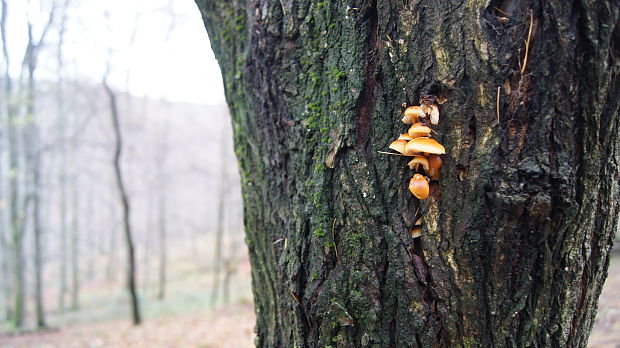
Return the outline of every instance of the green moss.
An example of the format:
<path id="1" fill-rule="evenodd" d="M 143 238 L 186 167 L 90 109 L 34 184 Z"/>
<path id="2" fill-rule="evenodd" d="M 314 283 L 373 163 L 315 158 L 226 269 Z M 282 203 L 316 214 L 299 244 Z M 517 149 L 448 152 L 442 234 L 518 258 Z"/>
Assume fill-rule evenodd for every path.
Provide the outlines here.
<path id="1" fill-rule="evenodd" d="M 325 237 L 326 235 L 325 229 L 317 228 L 313 230 L 313 234 L 318 237 Z"/>
<path id="2" fill-rule="evenodd" d="M 338 69 L 337 67 L 333 67 L 331 71 L 329 73 L 329 77 L 334 80 L 338 80 L 343 79 L 346 77 L 346 74 Z"/>
<path id="3" fill-rule="evenodd" d="M 309 281 L 312 282 L 318 279 L 319 275 L 319 272 L 317 270 L 313 270 L 310 275 L 309 277 Z"/>

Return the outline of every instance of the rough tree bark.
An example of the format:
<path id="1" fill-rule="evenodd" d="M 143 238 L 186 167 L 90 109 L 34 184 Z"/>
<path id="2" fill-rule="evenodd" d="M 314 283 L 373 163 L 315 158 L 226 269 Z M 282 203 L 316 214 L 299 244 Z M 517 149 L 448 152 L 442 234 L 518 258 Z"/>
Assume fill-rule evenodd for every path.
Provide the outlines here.
<path id="1" fill-rule="evenodd" d="M 599 294 L 607 272 L 612 235 L 618 220 L 620 64 L 619 4 L 614 1 L 507 0 L 503 1 L 304 1 L 282 0 L 231 1 L 197 0 L 222 72 L 235 132 L 235 149 L 240 162 L 247 240 L 251 258 L 257 320 L 257 347 L 585 347 L 593 323 Z M 436 138 L 447 147 L 441 179 L 424 202 L 411 197 L 406 184 L 411 175 L 402 157 L 378 155 L 406 128 L 400 121 L 402 103 L 416 104 L 423 93 L 445 97 Z M 409 232 L 418 208 L 425 218 L 422 237 L 413 239 Z"/>

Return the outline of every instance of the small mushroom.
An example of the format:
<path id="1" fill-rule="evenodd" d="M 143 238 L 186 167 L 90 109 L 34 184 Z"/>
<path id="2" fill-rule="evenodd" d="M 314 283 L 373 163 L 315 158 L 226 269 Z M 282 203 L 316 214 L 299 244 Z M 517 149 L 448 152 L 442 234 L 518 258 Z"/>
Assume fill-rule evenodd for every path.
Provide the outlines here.
<path id="1" fill-rule="evenodd" d="M 426 157 L 420 156 L 415 156 L 408 164 L 410 168 L 411 169 L 417 171 L 419 167 L 421 164 L 424 170 L 428 175 L 429 169 L 429 162 Z"/>
<path id="2" fill-rule="evenodd" d="M 411 235 L 413 238 L 417 238 L 421 236 L 422 232 L 422 228 L 420 226 L 416 226 L 411 229 Z"/>
<path id="3" fill-rule="evenodd" d="M 432 180 L 439 180 L 440 176 L 439 173 L 439 169 L 441 166 L 443 162 L 440 156 L 435 154 L 431 154 L 427 158 L 429 165 L 429 170 L 425 172 L 430 176 Z"/>
<path id="4" fill-rule="evenodd" d="M 421 217 L 417 219 L 414 224 L 416 226 L 421 226 L 423 222 L 423 216 L 419 216 Z"/>
<path id="5" fill-rule="evenodd" d="M 431 132 L 431 128 L 427 126 L 422 123 L 418 122 L 418 123 L 413 124 L 410 128 L 408 132 L 409 135 L 413 138 L 421 136 L 428 136 Z"/>
<path id="6" fill-rule="evenodd" d="M 405 148 L 408 142 L 406 141 L 408 140 L 399 139 L 394 141 L 389 145 L 389 148 L 394 150 L 402 154 L 405 154 Z"/>
<path id="7" fill-rule="evenodd" d="M 411 106 L 405 110 L 404 115 L 402 121 L 406 124 L 412 124 L 418 122 L 418 118 L 422 118 L 426 117 L 426 115 L 419 106 Z"/>
<path id="8" fill-rule="evenodd" d="M 429 186 L 428 182 L 426 178 L 420 174 L 415 174 L 411 179 L 409 183 L 409 189 L 415 197 L 421 200 L 426 199 L 429 194 Z"/>
<path id="9" fill-rule="evenodd" d="M 426 115 L 430 115 L 431 113 L 431 108 L 429 104 L 422 103 L 420 107 L 421 109 L 425 114 Z"/>
<path id="10" fill-rule="evenodd" d="M 438 124 L 439 120 L 439 110 L 437 106 L 438 105 L 431 105 L 431 109 L 430 118 L 431 124 L 436 125 Z"/>
<path id="11" fill-rule="evenodd" d="M 408 141 L 413 139 L 408 133 L 404 133 L 400 135 L 398 139 L 400 140 L 404 140 Z"/>
<path id="12" fill-rule="evenodd" d="M 431 154 L 445 154 L 445 149 L 443 146 L 433 139 L 428 137 L 419 137 L 413 139 L 406 144 L 405 151 L 404 153 L 407 154 L 417 152 L 425 152 Z"/>

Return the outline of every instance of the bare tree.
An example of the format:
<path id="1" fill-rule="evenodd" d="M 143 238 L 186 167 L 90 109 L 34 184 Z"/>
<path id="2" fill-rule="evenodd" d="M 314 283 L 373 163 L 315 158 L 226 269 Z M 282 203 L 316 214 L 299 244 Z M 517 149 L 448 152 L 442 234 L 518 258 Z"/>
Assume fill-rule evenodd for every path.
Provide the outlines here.
<path id="1" fill-rule="evenodd" d="M 225 157 L 226 159 L 226 142 L 224 137 L 225 132 L 222 132 L 220 143 L 220 156 L 219 160 L 220 170 L 220 184 L 218 185 L 219 189 L 217 197 L 216 233 L 214 246 L 213 273 L 213 279 L 211 297 L 211 306 L 214 307 L 217 303 L 220 286 L 220 282 L 222 263 L 222 255 L 224 231 L 225 205 L 225 200 L 227 188 L 226 182 L 227 171 Z"/>
<path id="2" fill-rule="evenodd" d="M 80 217 L 79 206 L 79 170 L 76 169 L 73 175 L 71 188 L 72 200 L 72 212 L 71 219 L 72 217 L 71 230 L 71 262 L 72 272 L 71 295 L 71 309 L 76 311 L 79 307 L 79 290 L 80 284 L 79 271 L 80 257 L 79 253 L 80 249 L 80 236 L 79 221 Z M 75 141 L 72 148 L 73 158 L 77 158 L 79 141 Z"/>
<path id="3" fill-rule="evenodd" d="M 167 223 L 166 219 L 167 211 L 167 179 L 166 166 L 168 154 L 168 122 L 165 118 L 163 128 L 163 133 L 160 139 L 156 155 L 157 159 L 156 168 L 157 168 L 158 196 L 158 217 L 159 245 L 159 276 L 158 299 L 163 299 L 165 295 L 166 281 L 167 245 L 166 247 Z"/>
<path id="4" fill-rule="evenodd" d="M 127 250 L 127 260 L 128 264 L 126 285 L 130 295 L 133 324 L 138 326 L 141 322 L 141 317 L 136 287 L 135 270 L 135 259 L 130 220 L 130 205 L 129 200 L 124 183 L 121 169 L 122 139 L 116 95 L 107 82 L 106 77 L 103 80 L 103 86 L 109 98 L 110 104 L 110 113 L 112 121 L 115 139 L 115 146 L 113 163 L 117 186 L 122 206 L 123 218 L 123 225 Z"/>
<path id="5" fill-rule="evenodd" d="M 12 86 L 11 79 L 9 72 L 9 58 L 6 37 L 6 29 L 8 5 L 6 0 L 2 0 L 2 11 L 0 19 L 0 34 L 2 41 L 3 65 L 1 94 L 3 102 L 1 115 L 2 117 L 2 145 L 0 149 L 0 189 L 2 194 L 1 207 L 0 245 L 3 279 L 4 314 L 7 320 L 12 317 L 12 304 L 11 259 L 10 254 L 11 252 L 9 239 L 11 230 L 10 207 L 9 199 L 4 198 L 11 193 L 9 184 L 9 180 L 4 179 L 10 177 L 11 170 L 10 161 L 10 150 L 11 143 L 9 139 L 11 134 L 10 102 Z"/>
<path id="6" fill-rule="evenodd" d="M 19 88 L 16 95 L 12 87 L 11 78 L 9 71 L 9 57 L 6 39 L 6 21 L 8 9 L 7 3 L 3 0 L 2 6 L 3 12 L 1 27 L 3 43 L 3 53 L 6 63 L 5 82 L 5 95 L 7 99 L 8 138 L 9 166 L 9 193 L 11 238 L 14 276 L 13 280 L 14 310 L 12 320 L 15 327 L 21 328 L 24 322 L 25 302 L 24 248 L 25 220 L 31 212 L 34 235 L 35 293 L 37 312 L 37 326 L 44 326 L 45 322 L 43 312 L 41 275 L 42 271 L 41 252 L 40 176 L 41 162 L 40 131 L 35 116 L 35 94 L 36 88 L 34 75 L 37 68 L 39 52 L 45 41 L 46 36 L 53 23 L 55 8 L 53 3 L 39 37 L 34 38 L 33 25 L 29 17 L 26 24 L 28 39 L 22 65 Z M 17 96 L 24 103 L 16 107 L 12 99 Z M 31 202 L 33 209 L 28 209 Z"/>
<path id="7" fill-rule="evenodd" d="M 58 145 L 59 157 L 59 166 L 58 177 L 60 188 L 59 215 L 60 225 L 59 229 L 60 233 L 60 275 L 58 278 L 59 291 L 58 296 L 58 310 L 60 314 L 64 313 L 65 307 L 65 299 L 67 291 L 67 232 L 68 228 L 67 221 L 67 153 L 67 112 L 64 100 L 64 62 L 63 51 L 67 17 L 67 8 L 69 4 L 69 0 L 64 0 L 62 11 L 62 16 L 60 21 L 56 54 L 57 68 L 56 99 L 56 105 L 58 117 L 57 126 L 59 137 Z"/>

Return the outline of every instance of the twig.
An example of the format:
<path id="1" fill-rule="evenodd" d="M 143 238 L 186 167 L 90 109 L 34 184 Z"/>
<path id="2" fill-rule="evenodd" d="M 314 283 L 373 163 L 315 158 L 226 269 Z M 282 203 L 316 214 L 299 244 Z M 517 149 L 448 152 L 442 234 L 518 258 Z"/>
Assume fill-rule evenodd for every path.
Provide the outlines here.
<path id="1" fill-rule="evenodd" d="M 411 157 L 415 155 L 409 155 L 393 153 L 389 152 L 377 151 L 378 153 L 391 155 L 400 156 Z"/>
<path id="2" fill-rule="evenodd" d="M 530 11 L 530 23 L 528 35 L 525 48 L 525 54 L 522 68 L 521 69 L 521 73 L 522 75 L 525 71 L 527 63 L 529 48 L 531 37 L 533 26 L 533 13 L 531 9 Z"/>
<path id="3" fill-rule="evenodd" d="M 286 249 L 287 248 L 288 238 L 284 237 L 285 238 L 281 238 L 273 242 L 273 245 L 277 244 L 281 242 L 284 242 L 284 249 Z"/>
<path id="4" fill-rule="evenodd" d="M 332 238 L 334 245 L 335 252 L 338 262 L 339 260 L 339 256 L 335 239 L 335 236 L 334 231 L 336 222 L 336 218 L 333 219 L 332 230 Z"/>
<path id="5" fill-rule="evenodd" d="M 510 16 L 508 13 L 502 10 L 497 7 L 494 6 L 494 9 L 503 14 L 507 16 Z"/>
<path id="6" fill-rule="evenodd" d="M 293 292 L 291 289 L 290 292 L 291 295 L 298 304 L 299 306 L 303 307 L 301 303 L 297 297 Z"/>
<path id="7" fill-rule="evenodd" d="M 496 108 L 497 116 L 497 120 L 499 124 L 500 121 L 500 88 L 502 87 L 498 87 L 497 90 Z"/>
<path id="8" fill-rule="evenodd" d="M 286 15 L 286 13 L 283 2 L 281 1 L 283 0 L 281 0 L 279 1 L 282 8 L 283 14 L 285 17 Z"/>

